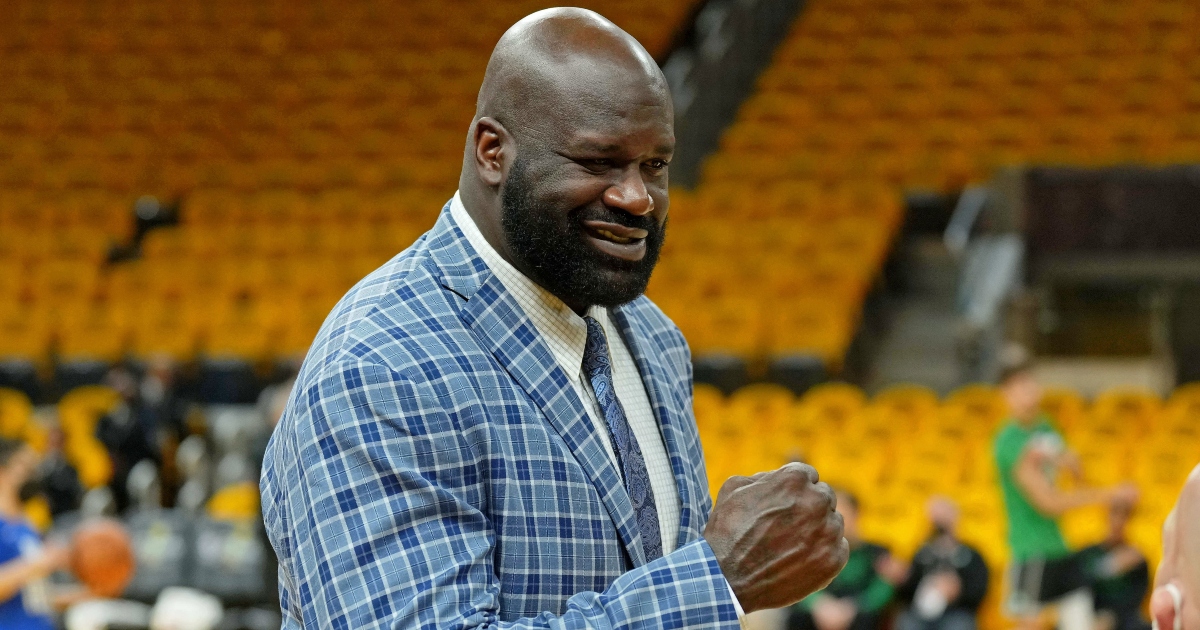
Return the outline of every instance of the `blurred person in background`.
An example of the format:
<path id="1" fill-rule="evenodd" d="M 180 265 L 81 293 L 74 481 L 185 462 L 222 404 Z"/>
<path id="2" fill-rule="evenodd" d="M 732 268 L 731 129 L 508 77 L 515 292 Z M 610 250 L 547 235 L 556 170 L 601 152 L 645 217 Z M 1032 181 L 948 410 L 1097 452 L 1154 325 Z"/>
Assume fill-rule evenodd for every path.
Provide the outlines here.
<path id="1" fill-rule="evenodd" d="M 1000 388 L 1009 406 L 1010 418 L 997 435 L 994 450 L 1008 521 L 1009 541 L 1013 560 L 1010 611 L 1033 624 L 1041 606 L 1056 602 L 1061 630 L 1092 630 L 1094 621 L 1093 578 L 1082 555 L 1069 549 L 1059 527 L 1058 518 L 1068 510 L 1095 505 L 1133 505 L 1139 494 L 1134 486 L 1126 484 L 1111 488 L 1085 487 L 1079 457 L 1067 448 L 1063 438 L 1050 419 L 1040 411 L 1042 391 L 1033 374 L 1033 359 L 1023 347 L 1011 346 L 1002 352 Z M 1056 481 L 1061 472 L 1069 473 L 1075 483 L 1071 489 L 1060 488 Z"/>
<path id="2" fill-rule="evenodd" d="M 30 447 L 19 441 L 0 438 L 0 628 L 7 630 L 51 630 L 55 627 L 53 611 L 86 596 L 86 592 L 77 590 L 53 598 L 46 578 L 52 573 L 67 566 L 69 554 L 67 548 L 53 543 L 43 544 L 38 533 L 26 519 L 23 507 L 22 492 L 31 480 L 38 465 L 37 455 Z"/>
<path id="3" fill-rule="evenodd" d="M 928 505 L 928 513 L 933 529 L 932 537 L 915 553 L 908 578 L 898 589 L 897 598 L 909 604 L 909 608 L 900 615 L 896 630 L 974 630 L 977 625 L 977 612 L 986 595 L 989 583 L 989 569 L 980 553 L 957 538 L 958 510 L 951 500 L 936 496 Z"/>
<path id="4" fill-rule="evenodd" d="M 158 434 L 156 441 L 160 444 L 169 439 L 177 443 L 186 436 L 185 420 L 186 416 L 186 405 L 177 395 L 176 389 L 177 379 L 177 368 L 173 359 L 166 356 L 158 355 L 150 358 L 138 385 L 138 394 L 137 398 L 144 416 L 144 423 Z"/>
<path id="5" fill-rule="evenodd" d="M 1109 509 L 1109 533 L 1103 542 L 1085 548 L 1080 552 L 1093 578 L 1094 603 L 1097 616 L 1097 628 L 1104 630 L 1149 630 L 1150 624 L 1142 615 L 1142 605 L 1148 593 L 1150 581 L 1148 564 L 1144 555 L 1126 540 L 1126 527 L 1133 513 L 1132 507 L 1124 504 L 1113 504 Z"/>
<path id="6" fill-rule="evenodd" d="M 65 435 L 59 426 L 53 426 L 48 432 L 46 450 L 38 470 L 37 477 L 40 481 L 40 489 L 46 498 L 52 518 L 78 508 L 83 495 L 83 488 L 76 469 L 67 459 L 63 450 Z"/>
<path id="7" fill-rule="evenodd" d="M 846 565 L 828 587 L 809 596 L 791 608 L 787 624 L 788 630 L 870 630 L 882 627 L 885 611 L 892 601 L 896 586 L 903 582 L 908 569 L 893 557 L 886 547 L 862 540 L 859 530 L 859 503 L 855 495 L 843 489 L 836 489 L 837 511 L 843 517 L 844 535 L 850 546 L 850 555 Z"/>
<path id="8" fill-rule="evenodd" d="M 157 428 L 154 424 L 154 418 L 141 396 L 140 382 L 130 370 L 122 365 L 114 368 L 105 376 L 104 384 L 115 390 L 122 397 L 122 401 L 96 423 L 95 436 L 106 448 L 112 463 L 112 476 L 109 483 L 118 511 L 123 512 L 130 504 L 127 488 L 127 478 L 132 467 L 144 459 L 150 459 L 157 464 L 161 463 Z"/>
<path id="9" fill-rule="evenodd" d="M 1196 466 L 1186 480 L 1175 507 L 1166 520 L 1163 530 L 1163 554 L 1155 578 L 1155 588 L 1150 600 L 1150 612 L 1155 630 L 1200 630 L 1200 466 Z"/>

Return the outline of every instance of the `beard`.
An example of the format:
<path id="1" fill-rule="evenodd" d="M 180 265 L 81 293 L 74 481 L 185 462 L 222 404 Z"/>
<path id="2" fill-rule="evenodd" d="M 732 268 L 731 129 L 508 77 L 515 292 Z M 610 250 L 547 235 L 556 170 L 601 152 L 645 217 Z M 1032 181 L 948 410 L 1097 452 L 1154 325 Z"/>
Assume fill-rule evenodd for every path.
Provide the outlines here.
<path id="1" fill-rule="evenodd" d="M 532 183 L 527 173 L 527 164 L 518 156 L 512 166 L 501 193 L 502 213 L 501 221 L 506 240 L 514 255 L 521 259 L 531 271 L 533 280 L 568 304 L 576 305 L 614 307 L 634 300 L 644 292 L 658 259 L 665 236 L 666 222 L 660 225 L 650 214 L 638 216 L 601 207 L 570 208 L 550 207 L 535 200 Z M 583 222 L 587 220 L 600 220 L 647 231 L 645 255 L 638 262 L 616 259 L 597 250 L 588 242 Z"/>

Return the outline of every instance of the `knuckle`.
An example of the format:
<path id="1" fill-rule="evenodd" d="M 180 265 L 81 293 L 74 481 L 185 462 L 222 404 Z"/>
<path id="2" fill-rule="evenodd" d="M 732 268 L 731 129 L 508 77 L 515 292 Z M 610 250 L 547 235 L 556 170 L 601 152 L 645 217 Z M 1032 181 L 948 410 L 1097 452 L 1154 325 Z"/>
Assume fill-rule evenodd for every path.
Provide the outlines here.
<path id="1" fill-rule="evenodd" d="M 728 478 L 722 485 L 718 492 L 718 499 L 729 494 L 743 486 L 745 486 L 750 481 L 745 477 L 735 475 Z"/>
<path id="2" fill-rule="evenodd" d="M 819 471 L 814 467 L 808 464 L 804 464 L 806 476 L 809 481 L 814 484 L 819 482 L 820 478 Z"/>
<path id="3" fill-rule="evenodd" d="M 819 482 L 814 484 L 817 491 L 821 496 L 826 504 L 831 508 L 836 507 L 836 495 L 831 486 L 824 482 Z"/>
<path id="4" fill-rule="evenodd" d="M 816 471 L 811 465 L 799 462 L 792 462 L 779 469 L 786 473 L 788 478 L 797 481 L 810 481 L 816 477 Z"/>
<path id="5" fill-rule="evenodd" d="M 826 528 L 828 536 L 836 541 L 843 539 L 844 535 L 844 522 L 841 515 L 835 512 L 830 515 Z"/>
<path id="6" fill-rule="evenodd" d="M 741 475 L 732 475 L 722 484 L 722 488 L 734 486 L 738 486 L 739 487 L 749 481 L 749 478 Z"/>
<path id="7" fill-rule="evenodd" d="M 806 463 L 798 463 L 796 464 L 798 472 L 803 476 L 803 478 L 807 481 L 814 483 L 819 480 L 819 474 L 815 467 Z"/>

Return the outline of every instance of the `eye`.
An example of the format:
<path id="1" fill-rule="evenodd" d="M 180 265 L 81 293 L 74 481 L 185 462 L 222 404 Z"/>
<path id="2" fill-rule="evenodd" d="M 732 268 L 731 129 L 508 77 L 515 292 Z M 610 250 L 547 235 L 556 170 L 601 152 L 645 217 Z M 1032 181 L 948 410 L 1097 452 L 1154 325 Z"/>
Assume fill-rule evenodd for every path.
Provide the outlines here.
<path id="1" fill-rule="evenodd" d="M 669 163 L 667 161 L 660 159 L 652 159 L 645 164 L 651 170 L 656 172 L 660 172 L 666 169 Z"/>
<path id="2" fill-rule="evenodd" d="M 609 168 L 613 166 L 613 160 L 609 158 L 596 158 L 592 159 L 587 159 L 582 161 L 586 167 L 594 171 L 601 171 Z"/>

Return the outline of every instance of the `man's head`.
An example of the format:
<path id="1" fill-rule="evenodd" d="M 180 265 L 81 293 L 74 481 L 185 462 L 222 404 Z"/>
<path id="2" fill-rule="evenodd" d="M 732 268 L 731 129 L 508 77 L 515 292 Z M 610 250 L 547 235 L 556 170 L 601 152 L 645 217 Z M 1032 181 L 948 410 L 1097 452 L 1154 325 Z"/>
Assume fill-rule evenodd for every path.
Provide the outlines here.
<path id="1" fill-rule="evenodd" d="M 591 305 L 615 306 L 642 294 L 657 260 L 665 232 L 668 206 L 667 165 L 674 151 L 673 108 L 665 79 L 650 55 L 632 37 L 598 14 L 581 9 L 559 8 L 540 11 L 521 20 L 502 36 L 489 61 L 468 139 L 459 188 L 466 207 L 490 244 L 511 264 L 579 312 Z"/>
<path id="2" fill-rule="evenodd" d="M 959 512 L 954 502 L 943 496 L 934 496 L 927 505 L 927 513 L 934 530 L 937 534 L 942 535 L 956 536 Z"/>
<path id="3" fill-rule="evenodd" d="M 1002 350 L 1000 360 L 1001 366 L 999 384 L 1013 417 L 1020 421 L 1030 421 L 1037 417 L 1043 391 L 1033 375 L 1033 358 L 1025 348 L 1017 345 L 1011 345 Z"/>
<path id="4" fill-rule="evenodd" d="M 1200 466 L 1196 466 L 1185 483 L 1175 508 L 1167 519 L 1163 535 L 1163 555 L 1155 579 L 1155 586 L 1150 603 L 1150 614 L 1158 630 L 1200 630 Z"/>

